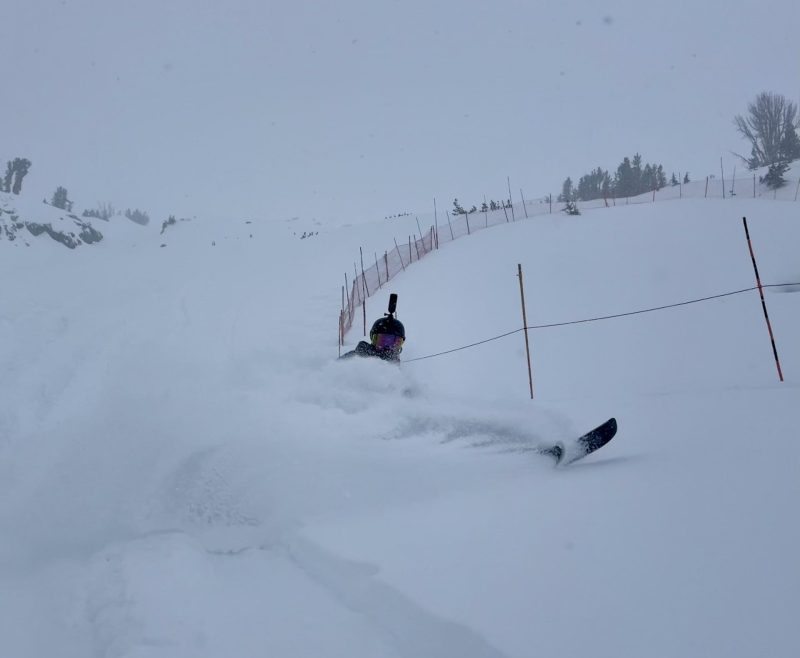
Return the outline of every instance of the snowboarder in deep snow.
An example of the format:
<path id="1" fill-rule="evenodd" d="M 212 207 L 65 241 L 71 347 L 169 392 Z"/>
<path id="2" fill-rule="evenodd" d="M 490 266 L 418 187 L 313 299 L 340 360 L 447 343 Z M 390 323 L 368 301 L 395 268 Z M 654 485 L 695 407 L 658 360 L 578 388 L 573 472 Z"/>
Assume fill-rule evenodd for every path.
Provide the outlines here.
<path id="1" fill-rule="evenodd" d="M 397 294 L 391 294 L 387 313 L 373 324 L 370 331 L 370 342 L 360 341 L 355 349 L 342 355 L 339 359 L 348 359 L 356 356 L 377 358 L 396 363 L 400 362 L 399 356 L 405 340 L 405 330 L 403 324 L 393 316 L 396 310 Z M 551 445 L 535 445 L 532 449 L 541 454 L 554 458 L 556 464 L 567 465 L 579 460 L 605 446 L 617 434 L 617 421 L 613 417 L 581 436 L 566 443 L 561 441 Z"/>
<path id="2" fill-rule="evenodd" d="M 376 357 L 386 361 L 399 362 L 399 356 L 405 340 L 405 330 L 403 324 L 394 317 L 397 299 L 397 294 L 391 294 L 388 311 L 384 316 L 375 321 L 370 330 L 370 342 L 360 341 L 355 349 L 341 356 L 340 359 L 347 359 L 355 356 L 370 357 Z"/>

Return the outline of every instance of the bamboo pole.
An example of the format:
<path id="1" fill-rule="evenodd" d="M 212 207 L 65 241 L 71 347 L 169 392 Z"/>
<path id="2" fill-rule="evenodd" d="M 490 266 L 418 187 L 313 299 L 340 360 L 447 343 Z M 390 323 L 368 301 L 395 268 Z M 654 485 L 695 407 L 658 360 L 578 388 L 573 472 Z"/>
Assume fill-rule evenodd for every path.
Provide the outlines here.
<path id="1" fill-rule="evenodd" d="M 403 261 L 401 250 L 399 248 L 396 238 L 394 238 L 394 241 L 397 252 L 401 262 L 402 269 L 405 270 L 405 265 Z"/>
<path id="2" fill-rule="evenodd" d="M 436 249 L 439 250 L 438 231 L 438 217 L 436 200 L 434 196 L 434 206 L 435 228 L 435 239 Z"/>
<path id="3" fill-rule="evenodd" d="M 366 297 L 369 297 L 371 293 L 370 292 L 366 280 L 363 257 L 363 250 L 360 246 L 361 268 L 363 282 L 366 293 Z"/>
<path id="4" fill-rule="evenodd" d="M 388 251 L 385 251 L 384 258 L 386 274 L 386 279 L 388 284 L 390 277 L 388 262 Z"/>
<path id="5" fill-rule="evenodd" d="M 377 252 L 375 252 L 375 263 L 376 273 L 378 277 L 379 288 L 380 290 L 382 286 L 381 282 L 380 273 L 378 262 Z"/>
<path id="6" fill-rule="evenodd" d="M 352 309 L 348 282 L 347 278 L 347 274 L 345 271 L 345 289 L 347 297 L 347 302 L 348 314 L 351 325 L 352 323 Z"/>
<path id="7" fill-rule="evenodd" d="M 526 219 L 528 218 L 528 214 L 523 192 L 522 188 L 520 188 L 520 194 L 524 212 L 525 214 Z"/>
<path id="8" fill-rule="evenodd" d="M 358 307 L 361 303 L 362 292 L 358 285 L 357 281 L 353 281 L 351 285 L 351 297 L 353 304 L 351 326 L 355 325 L 356 318 L 355 315 Z"/>
<path id="9" fill-rule="evenodd" d="M 509 204 L 511 208 L 512 216 L 512 220 L 515 221 L 515 217 L 512 199 L 512 195 L 510 183 L 510 177 L 507 176 L 508 190 L 508 194 Z"/>
<path id="10" fill-rule="evenodd" d="M 346 291 L 347 289 L 343 287 L 342 290 L 342 340 L 341 344 L 344 345 L 344 336 L 347 331 L 352 323 L 348 324 L 344 317 L 352 317 L 349 306 L 347 309 L 347 316 L 345 316 L 344 303 Z"/>
<path id="11" fill-rule="evenodd" d="M 759 274 L 748 228 L 746 217 L 743 217 L 743 223 L 749 250 L 755 274 L 758 289 L 771 343 L 773 353 L 780 381 L 783 383 L 784 379 L 779 359 L 773 332 L 769 318 Z"/>
<path id="12" fill-rule="evenodd" d="M 725 191 L 725 180 L 724 175 L 723 160 L 721 156 L 720 159 L 721 174 L 722 180 L 722 198 L 724 199 L 726 198 Z"/>
<path id="13" fill-rule="evenodd" d="M 532 377 L 532 372 L 530 350 L 530 344 L 528 334 L 528 329 L 526 313 L 523 279 L 522 269 L 521 264 L 518 264 L 518 275 L 520 288 L 523 322 L 527 361 L 529 384 L 531 399 L 534 399 L 534 393 Z"/>
<path id="14" fill-rule="evenodd" d="M 412 237 L 414 237 L 414 243 L 415 249 L 417 253 L 417 258 L 418 262 L 421 259 L 419 251 L 419 245 L 416 234 Z"/>
<path id="15" fill-rule="evenodd" d="M 451 234 L 451 241 L 454 240 L 454 236 L 452 226 L 450 219 L 449 211 L 446 211 L 446 215 L 450 232 Z"/>

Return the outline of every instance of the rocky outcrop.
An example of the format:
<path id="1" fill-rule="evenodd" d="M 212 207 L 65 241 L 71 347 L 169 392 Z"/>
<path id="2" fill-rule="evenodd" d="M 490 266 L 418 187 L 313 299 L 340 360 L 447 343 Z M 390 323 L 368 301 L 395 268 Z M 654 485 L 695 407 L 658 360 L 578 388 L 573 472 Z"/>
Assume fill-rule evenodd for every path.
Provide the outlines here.
<path id="1" fill-rule="evenodd" d="M 100 242 L 103 238 L 103 234 L 94 227 L 90 221 L 72 214 L 47 206 L 42 213 L 37 214 L 51 217 L 40 217 L 35 220 L 24 219 L 7 198 L 3 203 L 0 199 L 0 240 L 17 241 L 29 246 L 30 242 L 25 238 L 45 236 L 72 250 L 82 245 L 88 245 Z"/>

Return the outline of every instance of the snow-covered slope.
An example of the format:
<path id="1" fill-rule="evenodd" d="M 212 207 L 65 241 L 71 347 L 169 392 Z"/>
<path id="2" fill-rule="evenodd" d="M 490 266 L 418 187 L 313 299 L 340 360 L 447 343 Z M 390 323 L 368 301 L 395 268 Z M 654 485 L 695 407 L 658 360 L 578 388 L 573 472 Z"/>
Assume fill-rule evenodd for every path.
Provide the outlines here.
<path id="1" fill-rule="evenodd" d="M 168 229 L 169 240 L 107 239 L 87 250 L 17 249 L 1 243 L 0 367 L 0 654 L 12 656 L 362 656 L 366 657 L 579 656 L 796 656 L 799 646 L 791 625 L 800 610 L 799 531 L 796 522 L 800 364 L 800 293 L 797 285 L 765 289 L 786 382 L 779 383 L 758 295 L 753 291 L 656 312 L 530 332 L 536 400 L 529 399 L 522 333 L 436 358 L 412 360 L 497 336 L 521 327 L 517 263 L 523 266 L 530 326 L 637 311 L 748 288 L 755 282 L 741 219 L 746 215 L 764 284 L 799 283 L 797 204 L 738 199 L 688 200 L 544 216 L 486 230 L 446 245 L 391 281 L 408 334 L 403 367 L 364 361 L 336 362 L 336 324 L 343 278 L 360 246 L 370 255 L 417 231 L 413 216 L 359 226 L 323 227 L 308 240 L 288 224 L 237 220 L 225 226 L 197 221 Z M 574 435 L 614 414 L 621 424 L 618 438 L 587 461 L 559 470 L 530 448 Z M 381 315 L 384 293 L 367 304 L 369 320 Z"/>

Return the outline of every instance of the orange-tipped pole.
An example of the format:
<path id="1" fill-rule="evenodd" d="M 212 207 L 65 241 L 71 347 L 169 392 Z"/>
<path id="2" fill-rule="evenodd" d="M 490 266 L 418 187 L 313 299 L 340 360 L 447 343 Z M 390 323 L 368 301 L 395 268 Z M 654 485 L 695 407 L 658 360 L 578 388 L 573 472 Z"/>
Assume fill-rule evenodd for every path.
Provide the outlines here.
<path id="1" fill-rule="evenodd" d="M 750 236 L 746 217 L 743 217 L 743 223 L 747 241 L 755 274 L 758 289 L 772 347 L 774 357 L 780 382 L 784 381 L 773 332 L 769 318 L 759 274 Z"/>
<path id="2" fill-rule="evenodd" d="M 520 287 L 521 300 L 522 306 L 523 324 L 525 339 L 526 350 L 529 381 L 530 393 L 531 399 L 534 399 L 534 393 L 532 377 L 532 371 L 530 353 L 530 349 L 528 333 L 526 314 L 522 269 L 521 264 L 518 264 L 518 275 Z"/>

